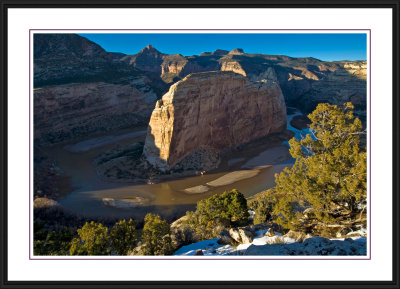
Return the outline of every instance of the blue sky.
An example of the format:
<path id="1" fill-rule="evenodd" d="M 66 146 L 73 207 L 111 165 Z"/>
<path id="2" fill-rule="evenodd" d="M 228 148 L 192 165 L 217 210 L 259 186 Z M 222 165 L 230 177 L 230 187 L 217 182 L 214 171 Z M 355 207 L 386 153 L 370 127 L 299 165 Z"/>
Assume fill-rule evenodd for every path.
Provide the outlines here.
<path id="1" fill-rule="evenodd" d="M 327 61 L 336 60 L 366 60 L 367 38 L 365 33 L 353 34 L 338 34 L 334 33 L 318 34 L 262 34 L 258 33 L 228 34 L 205 34 L 201 33 L 181 34 L 153 34 L 149 33 L 143 34 L 131 34 L 78 34 L 89 39 L 103 47 L 106 51 L 113 52 L 121 52 L 127 54 L 135 54 L 148 44 L 152 45 L 161 52 L 169 54 L 175 54 L 179 53 L 185 56 L 193 55 L 197 55 L 203 52 L 209 52 L 219 49 L 231 50 L 237 48 L 243 48 L 245 52 L 250 53 L 278 54 L 296 57 L 314 57 L 318 59 Z"/>

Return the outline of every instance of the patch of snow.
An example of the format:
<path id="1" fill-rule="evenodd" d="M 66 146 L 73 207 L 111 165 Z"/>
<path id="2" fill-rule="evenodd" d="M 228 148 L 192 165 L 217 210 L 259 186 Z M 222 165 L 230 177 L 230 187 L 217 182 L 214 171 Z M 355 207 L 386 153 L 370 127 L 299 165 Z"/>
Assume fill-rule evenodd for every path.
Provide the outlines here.
<path id="1" fill-rule="evenodd" d="M 313 256 L 318 255 L 331 255 L 340 256 L 366 255 L 366 237 L 360 237 L 343 240 L 332 239 L 332 240 L 320 237 L 313 237 L 306 240 L 302 243 L 295 242 L 290 244 L 278 244 L 258 246 L 254 245 L 248 247 L 244 255 L 308 255 Z"/>
<path id="2" fill-rule="evenodd" d="M 253 239 L 252 243 L 244 244 L 240 244 L 236 247 L 229 245 L 219 245 L 217 242 L 218 239 L 205 240 L 182 247 L 173 254 L 176 256 L 195 256 L 197 250 L 201 249 L 204 256 L 249 255 L 325 255 L 366 255 L 366 237 L 356 237 L 337 239 L 327 239 L 319 237 L 313 237 L 304 241 L 303 243 L 298 243 L 295 239 L 284 237 L 279 233 L 271 237 L 265 236 L 266 230 L 256 231 L 257 236 Z M 247 252 L 250 247 L 251 251 Z M 357 233 L 359 231 L 351 233 Z"/>
<path id="3" fill-rule="evenodd" d="M 204 255 L 205 256 L 226 255 L 230 255 L 235 251 L 235 247 L 228 245 L 219 245 L 217 242 L 218 239 L 210 239 L 212 240 L 208 240 L 202 241 L 188 245 L 182 247 L 175 252 L 174 255 L 187 256 L 193 256 L 196 254 L 196 250 L 197 250 L 201 249 Z"/>

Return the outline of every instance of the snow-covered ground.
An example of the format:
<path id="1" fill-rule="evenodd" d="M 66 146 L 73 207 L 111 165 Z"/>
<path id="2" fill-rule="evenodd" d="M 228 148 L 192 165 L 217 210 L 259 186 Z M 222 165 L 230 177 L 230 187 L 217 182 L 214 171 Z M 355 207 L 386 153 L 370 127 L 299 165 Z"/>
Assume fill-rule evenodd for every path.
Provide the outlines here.
<path id="1" fill-rule="evenodd" d="M 204 256 L 245 255 L 248 248 L 253 244 L 250 254 L 258 251 L 263 252 L 269 252 L 265 255 L 288 255 L 292 252 L 296 252 L 300 255 L 316 255 L 324 254 L 324 248 L 329 255 L 366 255 L 366 238 L 361 236 L 348 238 L 336 239 L 327 239 L 319 237 L 313 237 L 301 243 L 296 242 L 295 239 L 284 237 L 278 233 L 272 237 L 265 236 L 266 230 L 261 230 L 256 232 L 257 234 L 252 243 L 244 244 L 240 244 L 236 247 L 229 245 L 219 245 L 217 242 L 218 239 L 205 240 L 182 247 L 173 254 L 179 256 L 191 256 L 196 255 L 196 251 L 201 250 Z M 367 232 L 361 229 L 358 233 L 364 234 Z M 353 231 L 352 234 L 357 233 Z"/>
<path id="2" fill-rule="evenodd" d="M 184 255 L 188 256 L 195 255 L 197 250 L 202 249 L 204 256 L 225 255 L 242 255 L 247 248 L 252 244 L 257 245 L 264 245 L 268 242 L 274 242 L 278 238 L 282 238 L 288 243 L 292 243 L 296 240 L 288 238 L 284 238 L 278 232 L 276 236 L 270 237 L 265 236 L 266 230 L 259 230 L 261 231 L 256 231 L 257 235 L 254 239 L 252 243 L 244 244 L 240 244 L 236 247 L 229 245 L 219 245 L 217 242 L 218 239 L 214 239 L 202 241 L 185 246 L 182 247 L 175 252 L 174 255 Z"/>

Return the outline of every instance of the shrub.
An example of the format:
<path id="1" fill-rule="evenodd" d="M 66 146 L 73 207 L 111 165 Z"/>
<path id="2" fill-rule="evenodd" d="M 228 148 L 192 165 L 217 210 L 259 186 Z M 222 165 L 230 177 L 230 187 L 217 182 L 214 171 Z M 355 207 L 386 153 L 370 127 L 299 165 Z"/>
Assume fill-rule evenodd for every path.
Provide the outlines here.
<path id="1" fill-rule="evenodd" d="M 260 224 L 269 221 L 275 217 L 273 211 L 274 207 L 277 202 L 276 194 L 274 188 L 267 190 L 260 193 L 255 196 L 249 203 L 249 208 L 253 209 L 255 211 L 255 215 L 253 221 L 254 224 Z"/>
<path id="2" fill-rule="evenodd" d="M 130 221 L 122 220 L 116 223 L 113 227 L 110 232 L 111 245 L 114 251 L 115 250 L 117 255 L 127 255 L 129 251 L 135 248 L 137 241 L 137 233 L 136 229 L 137 223 L 131 219 L 128 220 Z"/>
<path id="3" fill-rule="evenodd" d="M 57 230 L 50 231 L 44 227 L 44 223 L 36 221 L 34 223 L 34 255 L 68 255 L 68 252 L 73 235 L 70 231 L 65 228 L 57 231 Z"/>
<path id="4" fill-rule="evenodd" d="M 231 226 L 245 225 L 248 221 L 249 214 L 248 212 L 247 201 L 243 195 L 236 190 L 234 190 L 218 195 L 216 194 L 209 198 L 198 202 L 196 212 L 187 212 L 187 223 L 195 233 L 198 239 L 205 239 L 218 237 L 219 233 L 225 228 Z"/>
<path id="5" fill-rule="evenodd" d="M 170 234 L 170 225 L 164 220 L 162 220 L 160 216 L 150 213 L 146 215 L 144 220 L 145 222 L 142 235 L 143 249 L 143 253 L 146 255 L 167 255 L 171 254 L 173 249 L 172 246 Z"/>
<path id="6" fill-rule="evenodd" d="M 110 238 L 108 233 L 108 229 L 100 223 L 96 223 L 92 220 L 89 224 L 87 221 L 82 228 L 77 230 L 79 237 L 74 238 L 71 242 L 70 255 L 110 255 L 110 248 L 109 244 Z"/>

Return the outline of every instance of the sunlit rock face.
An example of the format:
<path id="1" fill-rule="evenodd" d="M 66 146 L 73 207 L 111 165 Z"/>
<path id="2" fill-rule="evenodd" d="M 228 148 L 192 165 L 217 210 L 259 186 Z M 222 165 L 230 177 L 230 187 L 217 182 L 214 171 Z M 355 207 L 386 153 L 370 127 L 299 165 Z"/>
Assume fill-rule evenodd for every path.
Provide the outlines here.
<path id="1" fill-rule="evenodd" d="M 150 119 L 144 150 L 144 154 L 150 163 L 164 171 L 172 168 L 179 162 L 194 155 L 200 160 L 205 159 L 198 156 L 198 151 L 212 153 L 224 151 L 267 136 L 272 133 L 281 132 L 286 129 L 286 108 L 283 96 L 277 80 L 267 78 L 250 81 L 242 75 L 232 72 L 213 71 L 209 72 L 190 74 L 182 80 L 172 85 L 169 91 L 157 102 Z"/>

